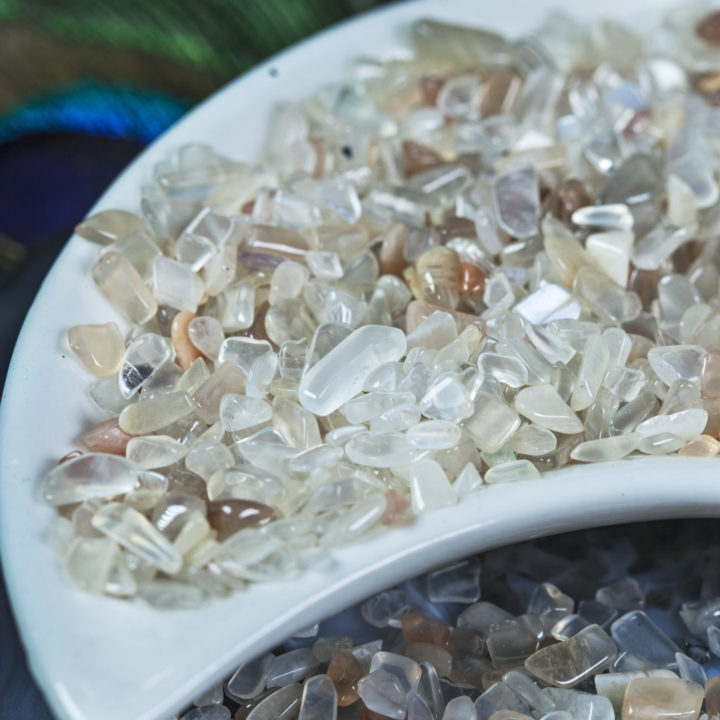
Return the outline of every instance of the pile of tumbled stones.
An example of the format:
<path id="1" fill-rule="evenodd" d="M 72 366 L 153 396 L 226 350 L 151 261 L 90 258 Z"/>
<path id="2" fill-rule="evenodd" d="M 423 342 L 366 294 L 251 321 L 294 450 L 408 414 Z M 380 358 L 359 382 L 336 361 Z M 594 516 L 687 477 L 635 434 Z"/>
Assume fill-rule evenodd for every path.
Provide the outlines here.
<path id="1" fill-rule="evenodd" d="M 691 521 L 635 525 L 574 533 L 512 546 L 455 562 L 378 595 L 288 641 L 284 646 L 240 666 L 229 679 L 206 692 L 180 720 L 403 720 L 655 720 L 668 717 L 689 720 L 720 715 L 720 537 L 716 521 Z"/>
<path id="2" fill-rule="evenodd" d="M 159 607 L 192 607 L 255 581 L 288 577 L 337 546 L 459 501 L 493 483 L 536 480 L 543 470 L 634 455 L 716 456 L 720 448 L 720 208 L 717 175 L 720 140 L 720 13 L 700 17 L 693 8 L 669 16 L 643 38 L 610 20 L 591 29 L 554 15 L 532 37 L 513 42 L 491 32 L 420 20 L 411 27 L 411 53 L 402 59 L 355 61 L 344 81 L 323 88 L 302 103 L 280 105 L 273 117 L 262 163 L 232 161 L 205 145 L 187 145 L 156 166 L 140 197 L 140 214 L 107 209 L 80 224 L 76 243 L 95 242 L 99 257 L 90 271 L 98 289 L 127 324 L 77 325 L 67 332 L 71 349 L 97 379 L 89 394 L 103 420 L 77 438 L 81 447 L 53 469 L 42 484 L 45 499 L 60 510 L 59 533 L 67 571 L 76 583 L 93 592 L 140 599 Z"/>

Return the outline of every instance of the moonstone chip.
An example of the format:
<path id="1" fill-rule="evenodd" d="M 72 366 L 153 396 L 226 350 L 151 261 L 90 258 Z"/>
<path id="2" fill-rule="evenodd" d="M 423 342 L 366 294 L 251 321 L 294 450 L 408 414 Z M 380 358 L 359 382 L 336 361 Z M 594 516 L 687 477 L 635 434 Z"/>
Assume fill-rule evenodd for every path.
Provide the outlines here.
<path id="1" fill-rule="evenodd" d="M 180 717 L 180 720 L 230 720 L 232 714 L 228 707 L 221 705 L 215 704 L 212 704 L 201 707 L 197 707 L 192 709 Z"/>
<path id="2" fill-rule="evenodd" d="M 630 611 L 614 621 L 611 627 L 611 635 L 620 648 L 631 652 L 656 667 L 669 666 L 675 664 L 675 653 L 680 652 L 680 648 L 642 611 Z"/>
<path id="3" fill-rule="evenodd" d="M 337 720 L 337 695 L 331 679 L 328 675 L 317 675 L 307 680 L 304 685 L 298 720 Z"/>
<path id="4" fill-rule="evenodd" d="M 705 429 L 708 419 L 708 414 L 707 410 L 696 408 L 692 408 L 667 415 L 660 415 L 646 419 L 637 426 L 636 432 L 646 438 L 665 433 L 669 433 L 686 441 L 690 441 L 702 434 Z"/>
<path id="5" fill-rule="evenodd" d="M 140 469 L 147 470 L 169 466 L 182 459 L 188 452 L 188 448 L 170 436 L 154 435 L 155 436 L 135 437 L 128 442 L 126 453 L 126 458 Z"/>
<path id="6" fill-rule="evenodd" d="M 219 414 L 223 429 L 227 432 L 235 432 L 261 424 L 270 420 L 272 416 L 272 408 L 268 403 L 260 399 L 233 393 L 228 393 L 222 396 L 220 403 Z"/>
<path id="7" fill-rule="evenodd" d="M 188 325 L 188 336 L 192 344 L 207 357 L 214 361 L 218 361 L 218 357 L 225 339 L 223 330 L 221 325 L 217 319 L 210 316 L 200 316 L 192 319 Z"/>
<path id="8" fill-rule="evenodd" d="M 595 676 L 594 681 L 597 695 L 607 698 L 611 703 L 615 712 L 620 713 L 627 687 L 632 680 L 639 678 L 653 677 L 660 678 L 676 678 L 677 676 L 670 670 L 658 668 L 660 669 L 643 670 L 623 672 L 602 673 Z"/>
<path id="9" fill-rule="evenodd" d="M 473 414 L 473 404 L 468 390 L 460 375 L 449 371 L 437 377 L 427 389 L 419 403 L 419 407 L 423 415 L 430 418 L 455 423 Z M 422 366 L 416 365 L 407 376 L 406 381 L 414 372 L 417 376 L 418 384 L 426 379 Z M 401 389 L 405 384 L 404 380 L 401 384 Z"/>
<path id="10" fill-rule="evenodd" d="M 527 367 L 516 357 L 502 355 L 490 352 L 484 352 L 478 358 L 478 368 L 483 375 L 490 376 L 510 387 L 517 388 L 527 384 L 528 378 L 528 374 Z"/>
<path id="11" fill-rule="evenodd" d="M 609 230 L 626 231 L 632 230 L 634 223 L 633 216 L 627 205 L 620 203 L 612 203 L 604 205 L 590 205 L 579 208 L 573 212 L 571 220 L 574 224 L 583 227 L 590 227 Z"/>
<path id="12" fill-rule="evenodd" d="M 484 479 L 486 483 L 493 484 L 526 480 L 535 479 L 540 477 L 540 473 L 534 465 L 529 460 L 521 459 L 495 465 L 488 470 Z"/>
<path id="13" fill-rule="evenodd" d="M 557 687 L 566 688 L 575 686 L 591 675 L 600 672 L 611 664 L 617 653 L 617 648 L 611 638 L 598 625 L 591 625 L 567 640 L 538 650 L 525 661 L 525 667 L 534 675 L 544 682 Z"/>
<path id="14" fill-rule="evenodd" d="M 475 706 L 470 698 L 466 696 L 461 696 L 453 699 L 448 703 L 442 716 L 442 720 L 477 720 L 478 716 L 476 711 Z"/>
<path id="15" fill-rule="evenodd" d="M 461 439 L 461 432 L 458 426 L 450 422 L 439 420 L 426 420 L 410 428 L 407 432 L 407 438 L 410 443 L 417 448 L 425 450 L 448 449 L 455 447 Z"/>
<path id="16" fill-rule="evenodd" d="M 463 430 L 468 433 L 478 448 L 484 452 L 495 453 L 501 448 L 520 426 L 520 419 L 515 411 L 494 395 L 480 390 L 475 399 L 475 406 L 473 414 L 462 423 Z"/>
<path id="17" fill-rule="evenodd" d="M 349 459 L 356 464 L 377 468 L 388 468 L 408 464 L 420 452 L 408 442 L 406 435 L 399 433 L 366 432 L 353 438 L 345 445 L 345 451 Z"/>
<path id="18" fill-rule="evenodd" d="M 634 239 L 633 233 L 620 231 L 591 234 L 586 241 L 586 252 L 598 268 L 602 272 L 620 286 L 625 287 L 627 283 L 630 257 Z"/>
<path id="19" fill-rule="evenodd" d="M 493 183 L 493 199 L 499 225 L 508 234 L 518 239 L 522 239 L 533 236 L 538 233 L 539 203 L 538 181 L 535 168 L 531 166 L 513 169 L 497 176 Z"/>
<path id="20" fill-rule="evenodd" d="M 79 503 L 92 498 L 109 498 L 127 493 L 135 487 L 138 481 L 137 469 L 125 458 L 110 454 L 88 453 L 64 462 L 53 468 L 43 481 L 42 490 L 44 499 L 50 504 L 56 506 Z"/>
<path id="21" fill-rule="evenodd" d="M 125 398 L 129 399 L 167 362 L 172 358 L 172 350 L 166 338 L 156 333 L 146 333 L 137 337 L 128 347 L 119 374 L 119 385 L 121 393 Z"/>
<path id="22" fill-rule="evenodd" d="M 226 692 L 233 699 L 237 701 L 252 698 L 259 694 L 265 688 L 266 682 L 267 671 L 275 657 L 272 653 L 268 653 L 248 662 L 240 665 L 233 675 L 231 676 L 226 685 Z"/>
<path id="23" fill-rule="evenodd" d="M 72 351 L 76 354 L 87 370 L 97 377 L 106 377 L 112 375 L 118 371 L 122 363 L 125 347 L 123 338 L 118 327 L 114 322 L 104 324 L 92 325 L 78 325 L 69 329 L 67 335 L 68 343 Z"/>
<path id="24" fill-rule="evenodd" d="M 523 715 L 532 717 L 531 711 L 519 696 L 506 684 L 501 682 L 497 682 L 479 696 L 475 702 L 475 709 L 478 720 L 489 720 L 497 711 L 507 710 Z"/>
<path id="25" fill-rule="evenodd" d="M 564 401 L 552 385 L 538 385 L 524 388 L 516 395 L 514 403 L 516 409 L 519 413 L 538 425 L 552 431 L 567 434 L 574 434 L 583 431 L 583 423 Z"/>
<path id="26" fill-rule="evenodd" d="M 163 256 L 156 256 L 153 261 L 152 270 L 152 278 L 153 294 L 159 302 L 175 309 L 195 312 L 205 293 L 204 284 L 188 265 Z"/>
<path id="27" fill-rule="evenodd" d="M 600 333 L 594 333 L 587 339 L 582 352 L 582 358 L 576 384 L 570 402 L 571 409 L 575 411 L 584 410 L 592 404 L 599 390 L 608 367 L 609 359 L 609 351 L 604 339 Z"/>
<path id="28" fill-rule="evenodd" d="M 123 210 L 112 209 L 99 212 L 85 219 L 75 227 L 74 232 L 84 238 L 100 245 L 108 245 L 145 227 L 145 219 L 139 216 Z"/>
<path id="29" fill-rule="evenodd" d="M 720 397 L 720 350 L 710 350 L 705 355 L 702 362 L 701 375 L 701 384 L 703 397 Z"/>
<path id="30" fill-rule="evenodd" d="M 579 318 L 581 310 L 579 303 L 571 298 L 570 294 L 564 287 L 548 282 L 513 306 L 513 311 L 523 317 L 530 323 L 534 325 L 542 325 L 557 319 L 566 318 L 575 319 Z"/>
<path id="31" fill-rule="evenodd" d="M 257 705 L 253 709 L 247 716 L 246 720 L 294 720 L 298 715 L 303 687 L 300 683 L 294 683 L 278 690 L 265 698 Z"/>
<path id="32" fill-rule="evenodd" d="M 342 341 L 310 369 L 303 378 L 298 389 L 298 398 L 303 407 L 317 415 L 325 416 L 338 409 L 349 400 L 362 391 L 363 385 L 368 375 L 382 363 L 400 360 L 406 352 L 406 339 L 404 333 L 396 328 L 384 326 L 368 325 L 356 330 Z"/>
<path id="33" fill-rule="evenodd" d="M 92 526 L 153 566 L 170 575 L 174 575 L 182 569 L 183 560 L 177 550 L 161 532 L 157 529 L 141 514 L 135 510 L 118 502 L 113 502 L 101 507 L 92 519 Z"/>
<path id="34" fill-rule="evenodd" d="M 502 681 L 517 693 L 522 699 L 532 709 L 544 713 L 550 713 L 555 709 L 555 705 L 549 697 L 541 691 L 540 687 L 524 673 L 516 670 L 512 670 L 503 675 Z"/>
<path id="35" fill-rule="evenodd" d="M 418 687 L 421 675 L 421 668 L 416 662 L 402 655 L 385 651 L 374 653 L 370 667 L 371 673 L 381 670 L 389 673 L 397 678 L 400 682 L 400 686 L 406 694 Z"/>
<path id="36" fill-rule="evenodd" d="M 308 677 L 319 667 L 319 662 L 310 648 L 299 648 L 278 656 L 273 659 L 268 669 L 266 683 L 268 688 L 285 686 Z"/>
<path id="37" fill-rule="evenodd" d="M 699 715 L 704 695 L 702 686 L 679 678 L 636 678 L 628 684 L 622 706 L 622 720 L 656 720 L 660 718 L 671 718 L 679 720 L 696 720 Z"/>
<path id="38" fill-rule="evenodd" d="M 120 553 L 117 544 L 108 538 L 104 537 L 89 537 L 75 536 L 65 552 L 64 561 L 64 566 L 73 581 L 80 587 L 90 592 L 103 593 L 110 575 L 114 566 L 118 561 Z"/>
<path id="39" fill-rule="evenodd" d="M 435 720 L 435 717 L 426 700 L 418 692 L 413 692 L 408 695 L 407 702 L 407 720 Z"/>
<path id="40" fill-rule="evenodd" d="M 386 718 L 397 720 L 404 720 L 406 716 L 406 700 L 409 690 L 397 675 L 386 670 L 380 669 L 371 672 L 358 681 L 358 694 L 369 710 L 373 711 Z"/>
<path id="41" fill-rule="evenodd" d="M 433 460 L 420 460 L 411 464 L 410 471 L 410 482 L 412 509 L 415 514 L 419 515 L 438 508 L 457 504 L 457 493 L 448 481 L 447 477 L 440 464 Z"/>
<path id="42" fill-rule="evenodd" d="M 678 671 L 682 679 L 684 679 L 704 687 L 707 681 L 707 676 L 702 665 L 683 653 L 676 653 L 675 657 L 678 665 Z"/>
<path id="43" fill-rule="evenodd" d="M 111 304 L 133 324 L 143 324 L 152 318 L 157 312 L 157 302 L 137 271 L 125 256 L 118 252 L 108 251 L 101 256 L 91 269 L 91 274 L 99 289 Z"/>
<path id="44" fill-rule="evenodd" d="M 510 444 L 513 451 L 517 454 L 533 456 L 540 456 L 545 455 L 555 450 L 557 446 L 557 438 L 552 432 L 546 428 L 533 424 L 527 424 L 520 427 L 518 431 L 510 438 Z"/>
<path id="45" fill-rule="evenodd" d="M 578 445 L 571 451 L 570 456 L 572 459 L 584 462 L 601 462 L 613 460 L 617 460 L 631 453 L 636 449 L 641 438 L 633 434 L 628 434 L 587 441 Z"/>
<path id="46" fill-rule="evenodd" d="M 584 692 L 548 687 L 542 692 L 554 702 L 556 711 L 569 713 L 574 719 L 591 720 L 615 720 L 615 713 L 612 705 L 608 699 L 603 697 Z"/>
<path id="47" fill-rule="evenodd" d="M 459 497 L 463 497 L 478 490 L 483 485 L 483 481 L 476 467 L 469 461 L 462 469 L 455 480 L 453 486 Z"/>
<path id="48" fill-rule="evenodd" d="M 121 413 L 118 420 L 120 428 L 125 432 L 134 435 L 145 435 L 166 427 L 188 415 L 191 411 L 192 407 L 185 393 L 180 391 L 171 391 L 128 405 Z"/>
<path id="49" fill-rule="evenodd" d="M 216 356 L 218 363 L 231 362 L 235 365 L 247 375 L 255 362 L 267 353 L 272 351 L 272 346 L 268 341 L 238 336 L 233 336 L 224 340 Z"/>

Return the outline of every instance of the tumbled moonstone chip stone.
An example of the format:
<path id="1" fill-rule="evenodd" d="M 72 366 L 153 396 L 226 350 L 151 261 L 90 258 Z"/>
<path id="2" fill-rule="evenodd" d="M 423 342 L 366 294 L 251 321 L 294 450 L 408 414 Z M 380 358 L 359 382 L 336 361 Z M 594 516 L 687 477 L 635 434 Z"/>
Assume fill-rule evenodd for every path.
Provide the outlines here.
<path id="1" fill-rule="evenodd" d="M 134 324 L 143 324 L 152 318 L 157 311 L 157 302 L 137 271 L 123 255 L 117 252 L 109 251 L 100 257 L 91 270 L 91 274 L 99 289 L 112 305 L 130 321 Z"/>
<path id="2" fill-rule="evenodd" d="M 226 691 L 230 697 L 238 701 L 255 697 L 265 688 L 267 672 L 275 656 L 271 653 L 267 653 L 249 662 L 242 664 L 238 668 L 228 681 L 226 687 Z"/>
<path id="3" fill-rule="evenodd" d="M 123 338 L 117 325 L 113 321 L 105 324 L 91 325 L 78 325 L 69 329 L 67 335 L 68 343 L 71 349 L 91 373 L 98 377 L 105 377 L 113 374 L 118 371 L 121 365 L 125 349 Z"/>
<path id="4" fill-rule="evenodd" d="M 42 489 L 44 499 L 50 504 L 56 506 L 82 502 L 92 498 L 109 498 L 129 492 L 136 486 L 138 478 L 137 471 L 129 461 L 116 455 L 88 453 L 62 463 L 53 468 L 44 479 Z"/>
<path id="5" fill-rule="evenodd" d="M 518 412 L 540 426 L 556 432 L 567 434 L 577 433 L 583 431 L 583 423 L 560 396 L 555 388 L 549 385 L 538 385 L 524 388 L 516 395 L 514 403 Z"/>
<path id="6" fill-rule="evenodd" d="M 484 479 L 486 483 L 492 484 L 540 478 L 540 473 L 530 461 L 522 459 L 495 465 L 487 471 Z"/>
<path id="7" fill-rule="evenodd" d="M 166 427 L 188 415 L 192 408 L 184 392 L 178 391 L 171 391 L 128 405 L 121 413 L 118 420 L 120 428 L 125 432 L 132 435 L 145 435 Z"/>
<path id="8" fill-rule="evenodd" d="M 168 342 L 164 337 L 155 333 L 146 333 L 136 338 L 127 348 L 119 376 L 119 385 L 122 395 L 128 399 L 140 389 L 160 367 L 170 360 L 172 356 L 172 351 Z"/>
<path id="9" fill-rule="evenodd" d="M 346 444 L 345 449 L 348 458 L 357 464 L 377 468 L 386 468 L 408 464 L 419 451 L 410 444 L 404 434 L 398 433 L 385 433 L 367 432 L 354 437 Z"/>
<path id="10" fill-rule="evenodd" d="M 194 312 L 201 301 L 205 292 L 204 284 L 197 274 L 188 266 L 182 263 L 163 256 L 156 256 L 153 261 L 152 274 L 153 293 L 158 301 L 175 309 Z"/>
<path id="11" fill-rule="evenodd" d="M 155 435 L 156 436 L 135 437 L 128 442 L 126 453 L 126 458 L 139 468 L 145 470 L 166 467 L 182 459 L 188 453 L 188 448 L 173 438 L 167 436 Z"/>
<path id="12" fill-rule="evenodd" d="M 534 166 L 519 167 L 497 176 L 493 185 L 493 197 L 499 225 L 510 235 L 518 239 L 522 239 L 536 234 L 539 211 L 539 198 L 537 178 Z"/>
<path id="13" fill-rule="evenodd" d="M 450 422 L 439 420 L 428 420 L 420 423 L 410 428 L 407 432 L 407 439 L 414 446 L 420 449 L 448 449 L 454 447 L 459 441 L 461 437 L 461 432 L 458 426 Z"/>
<path id="14" fill-rule="evenodd" d="M 691 440 L 702 434 L 709 418 L 707 410 L 696 408 L 689 409 L 666 415 L 660 415 L 649 418 L 638 425 L 636 432 L 645 438 L 663 433 L 671 433 L 687 441 Z"/>
<path id="15" fill-rule="evenodd" d="M 399 360 L 406 352 L 406 338 L 403 332 L 397 328 L 375 325 L 369 325 L 358 328 L 342 341 L 312 367 L 303 377 L 298 390 L 298 398 L 303 407 L 319 416 L 326 416 L 339 408 L 349 400 L 362 391 L 363 385 L 369 374 L 381 364 Z"/>
<path id="16" fill-rule="evenodd" d="M 266 680 L 267 687 L 283 687 L 306 677 L 311 674 L 320 664 L 310 648 L 299 648 L 278 656 L 274 658 L 269 667 Z"/>
<path id="17" fill-rule="evenodd" d="M 301 697 L 303 689 L 302 685 L 298 683 L 293 683 L 276 691 L 261 701 L 247 716 L 246 720 L 291 720 L 296 717 L 299 710 Z"/>
<path id="18" fill-rule="evenodd" d="M 434 460 L 421 460 L 412 464 L 410 468 L 410 479 L 411 495 L 413 512 L 418 515 L 440 507 L 452 505 L 457 502 L 457 495 L 455 490 L 450 484 L 441 466 Z"/>
<path id="19" fill-rule="evenodd" d="M 263 400 L 233 393 L 226 393 L 220 401 L 220 420 L 225 432 L 234 432 L 261 424 L 270 420 L 272 416 L 272 407 Z"/>
<path id="20" fill-rule="evenodd" d="M 176 574 L 182 567 L 182 557 L 170 541 L 141 514 L 135 510 L 121 503 L 113 502 L 102 507 L 95 515 L 92 520 L 93 527 L 110 537 L 131 552 L 137 555 L 147 562 L 168 574 Z"/>
<path id="21" fill-rule="evenodd" d="M 337 695 L 332 681 L 328 675 L 317 675 L 307 680 L 304 686 L 303 693 L 298 720 L 337 720 Z"/>
<path id="22" fill-rule="evenodd" d="M 580 444 L 573 449 L 570 455 L 571 459 L 587 462 L 599 462 L 619 459 L 631 453 L 637 448 L 640 438 L 635 435 L 619 435 L 621 436 L 610 437 L 587 441 Z"/>
<path id="23" fill-rule="evenodd" d="M 704 695 L 703 688 L 698 684 L 679 678 L 646 678 L 632 679 L 626 690 L 622 707 L 622 720 L 657 720 L 661 718 L 671 718 L 675 720 L 696 720 L 699 715 Z"/>
<path id="24" fill-rule="evenodd" d="M 145 219 L 134 214 L 123 210 L 112 209 L 99 212 L 85 219 L 75 227 L 75 233 L 86 239 L 101 245 L 108 245 L 128 235 L 145 227 Z"/>
<path id="25" fill-rule="evenodd" d="M 573 687 L 591 675 L 600 672 L 611 664 L 617 653 L 617 649 L 614 643 L 604 630 L 597 625 L 591 625 L 567 640 L 538 650 L 524 662 L 527 670 L 544 682 L 557 687 Z"/>
<path id="26" fill-rule="evenodd" d="M 463 422 L 463 427 L 473 440 L 478 448 L 484 452 L 493 453 L 498 451 L 520 426 L 520 419 L 515 411 L 504 402 L 492 394 L 480 391 L 475 398 L 475 408 L 473 414 Z"/>

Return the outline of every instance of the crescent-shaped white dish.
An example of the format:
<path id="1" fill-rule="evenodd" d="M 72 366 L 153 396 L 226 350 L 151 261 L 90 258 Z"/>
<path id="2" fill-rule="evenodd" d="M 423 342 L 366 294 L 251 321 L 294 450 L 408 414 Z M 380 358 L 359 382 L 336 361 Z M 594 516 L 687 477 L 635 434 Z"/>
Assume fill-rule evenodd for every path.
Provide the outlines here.
<path id="1" fill-rule="evenodd" d="M 75 359 L 66 355 L 62 338 L 70 325 L 116 319 L 87 274 L 97 249 L 77 236 L 68 243 L 43 285 L 29 313 L 15 351 L 0 410 L 0 550 L 9 592 L 33 672 L 60 720 L 157 720 L 187 705 L 199 692 L 246 660 L 304 628 L 377 591 L 453 558 L 522 539 L 583 527 L 654 518 L 709 516 L 720 514 L 720 464 L 715 460 L 680 458 L 646 458 L 559 470 L 535 481 L 486 488 L 457 505 L 425 516 L 410 526 L 381 534 L 334 553 L 333 562 L 286 583 L 258 584 L 241 593 L 192 611 L 159 612 L 140 602 L 125 602 L 81 592 L 64 576 L 60 559 L 46 537 L 55 511 L 38 497 L 39 481 L 54 462 L 73 447 L 73 437 L 93 420 L 86 397 L 88 378 Z M 534 28 L 552 7 L 581 11 L 589 19 L 603 15 L 629 20 L 657 9 L 657 0 L 609 0 L 594 8 L 549 0 L 416 0 L 359 17 L 281 54 L 223 89 L 177 124 L 133 163 L 98 202 L 93 212 L 109 208 L 137 209 L 140 186 L 156 161 L 184 142 L 203 141 L 236 159 L 252 159 L 262 145 L 269 111 L 277 101 L 301 99 L 326 82 L 338 79 L 345 62 L 361 54 L 387 57 L 403 46 L 403 32 L 414 19 L 428 17 L 494 28 L 515 37 Z"/>

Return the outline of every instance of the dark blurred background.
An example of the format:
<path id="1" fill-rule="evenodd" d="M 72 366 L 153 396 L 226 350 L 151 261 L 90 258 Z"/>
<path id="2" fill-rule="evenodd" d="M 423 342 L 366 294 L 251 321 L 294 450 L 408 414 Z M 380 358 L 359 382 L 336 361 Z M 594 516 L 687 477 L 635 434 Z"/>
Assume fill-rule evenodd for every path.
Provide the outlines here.
<path id="1" fill-rule="evenodd" d="M 75 226 L 120 171 L 150 142 L 192 107 L 222 85 L 269 56 L 322 29 L 388 0 L 165 0 L 156 3 L 149 0 L 0 0 L 0 385 L 2 389 L 18 330 L 40 283 Z M 30 677 L 3 588 L 0 582 L 0 719 L 5 720 L 50 720 L 52 716 Z"/>

